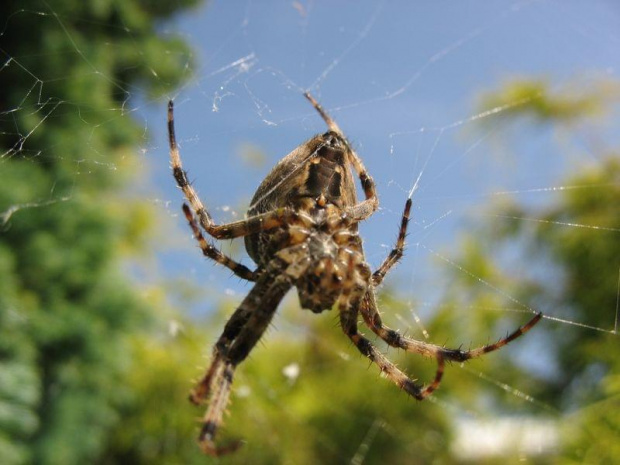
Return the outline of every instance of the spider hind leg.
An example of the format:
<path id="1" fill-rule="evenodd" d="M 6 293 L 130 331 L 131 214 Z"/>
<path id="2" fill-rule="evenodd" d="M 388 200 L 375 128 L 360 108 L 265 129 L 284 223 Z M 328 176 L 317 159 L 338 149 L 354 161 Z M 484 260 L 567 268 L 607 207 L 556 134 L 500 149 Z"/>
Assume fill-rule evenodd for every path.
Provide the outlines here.
<path id="1" fill-rule="evenodd" d="M 240 440 L 234 440 L 222 445 L 216 445 L 215 438 L 218 429 L 222 421 L 222 417 L 228 403 L 234 374 L 235 366 L 231 363 L 219 364 L 218 369 L 212 379 L 217 386 L 211 397 L 209 407 L 205 415 L 199 435 L 199 443 L 203 452 L 212 456 L 222 456 L 236 451 L 244 443 Z"/>
<path id="2" fill-rule="evenodd" d="M 358 313 L 356 309 L 350 306 L 346 306 L 340 305 L 340 320 L 342 328 L 345 333 L 357 347 L 360 352 L 378 366 L 381 372 L 388 378 L 407 393 L 418 400 L 423 400 L 439 387 L 444 371 L 444 359 L 440 354 L 437 358 L 438 365 L 433 381 L 428 385 L 423 387 L 418 384 L 399 369 L 386 357 L 367 339 L 358 332 L 357 327 L 357 317 Z"/>
<path id="3" fill-rule="evenodd" d="M 242 445 L 242 441 L 236 440 L 218 447 L 215 441 L 216 434 L 223 421 L 223 416 L 229 402 L 230 395 L 235 369 L 249 354 L 266 330 L 280 302 L 291 286 L 286 277 L 280 274 L 281 270 L 277 266 L 273 266 L 260 275 L 257 282 L 227 323 L 222 334 L 215 345 L 212 363 L 203 377 L 190 394 L 190 400 L 197 405 L 204 399 L 208 398 L 209 404 L 202 421 L 202 425 L 198 439 L 201 449 L 208 455 L 219 456 L 234 452 Z"/>
<path id="4" fill-rule="evenodd" d="M 364 322 L 374 333 L 391 346 L 428 357 L 458 362 L 462 362 L 479 357 L 485 354 L 499 349 L 526 333 L 542 319 L 542 313 L 536 313 L 528 322 L 497 342 L 469 350 L 451 349 L 402 336 L 396 331 L 383 324 L 382 320 L 377 309 L 374 292 L 370 289 L 362 300 L 361 311 Z"/>
<path id="5" fill-rule="evenodd" d="M 522 326 L 498 341 L 478 348 L 465 351 L 458 349 L 451 349 L 402 336 L 396 331 L 384 325 L 377 309 L 374 288 L 380 285 L 386 275 L 403 256 L 412 203 L 412 199 L 408 198 L 402 215 L 397 242 L 386 259 L 372 275 L 371 287 L 362 300 L 360 311 L 366 325 L 378 336 L 390 346 L 398 348 L 432 358 L 461 362 L 474 358 L 499 349 L 526 333 L 542 319 L 542 314 L 538 313 Z"/>

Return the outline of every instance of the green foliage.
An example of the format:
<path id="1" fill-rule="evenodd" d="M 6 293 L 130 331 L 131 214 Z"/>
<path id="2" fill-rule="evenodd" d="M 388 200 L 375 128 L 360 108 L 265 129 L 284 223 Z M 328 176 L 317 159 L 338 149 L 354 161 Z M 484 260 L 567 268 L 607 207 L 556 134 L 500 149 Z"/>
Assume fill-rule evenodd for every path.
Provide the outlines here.
<path id="1" fill-rule="evenodd" d="M 335 323 L 332 314 L 315 315 L 300 311 L 295 301 L 279 315 L 277 325 L 286 323 L 287 331 L 271 332 L 237 371 L 230 412 L 219 439 L 243 438 L 247 443 L 234 455 L 221 460 L 227 463 L 282 464 L 348 463 L 357 454 L 365 454 L 364 463 L 425 464 L 446 455 L 449 437 L 445 412 L 431 403 L 419 404 L 379 376 L 379 372 L 360 356 Z M 220 459 L 211 459 L 202 455 L 193 439 L 198 435 L 197 420 L 205 411 L 205 407 L 195 407 L 186 400 L 191 380 L 202 374 L 209 361 L 210 345 L 223 325 L 225 317 L 222 313 L 200 326 L 190 322 L 174 337 L 161 328 L 159 337 L 136 339 L 136 367 L 125 381 L 130 397 L 121 411 L 123 425 L 114 437 L 105 463 L 144 464 L 148 463 L 185 464 L 219 463 Z M 432 362 L 394 352 L 390 356 L 403 363 L 402 367 L 424 380 L 431 378 L 435 367 Z M 233 310 L 228 306 L 226 314 Z"/>
<path id="2" fill-rule="evenodd" d="M 191 325 L 184 326 L 177 331 L 173 323 L 172 328 L 164 326 L 165 319 L 161 318 L 149 333 L 133 335 L 130 348 L 133 362 L 131 370 L 123 377 L 124 396 L 117 407 L 120 423 L 112 433 L 100 463 L 119 464 L 145 464 L 158 463 L 177 464 L 205 463 L 205 457 L 192 440 L 196 433 L 196 418 L 200 415 L 187 400 L 190 379 L 196 376 L 196 366 L 204 363 L 204 335 Z M 151 298 L 152 304 L 157 305 L 156 300 Z"/>
<path id="3" fill-rule="evenodd" d="M 532 279 L 528 282 L 526 276 L 518 282 L 521 289 L 514 290 L 510 295 L 522 295 L 525 303 L 540 308 L 541 302 L 549 308 L 558 308 L 570 313 L 570 318 L 595 327 L 613 329 L 613 313 L 617 300 L 618 273 L 617 264 L 609 258 L 620 256 L 620 242 L 617 237 L 620 226 L 620 159 L 613 156 L 602 161 L 598 166 L 589 168 L 566 180 L 566 185 L 576 187 L 562 191 L 560 202 L 548 208 L 537 210 L 521 206 L 504 204 L 495 210 L 508 219 L 506 224 L 497 228 L 488 226 L 483 235 L 487 244 L 492 244 L 496 251 L 504 243 L 518 239 L 525 239 L 533 261 L 552 263 L 560 271 L 555 288 L 544 289 Z M 605 371 L 620 368 L 620 362 L 613 348 L 616 343 L 614 339 L 584 328 L 564 335 L 555 342 L 557 349 L 560 368 L 565 377 L 557 380 L 562 386 L 575 381 L 575 375 L 584 372 L 593 363 L 605 367 Z M 481 254 L 476 260 L 465 258 L 469 266 L 481 259 L 488 267 L 492 258 Z M 527 218 L 534 221 L 517 221 L 516 218 Z M 493 276 L 502 276 L 498 270 Z"/>
<path id="4" fill-rule="evenodd" d="M 570 464 L 579 464 L 586 463 L 607 464 L 611 465 L 617 463 L 620 457 L 620 444 L 617 439 L 620 435 L 620 417 L 618 413 L 620 409 L 620 376 L 616 374 L 605 377 L 601 383 L 602 399 L 594 402 L 581 409 L 575 414 L 570 416 L 570 421 L 565 428 L 565 437 L 567 445 L 563 463 Z"/>
<path id="5" fill-rule="evenodd" d="M 620 159 L 612 157 L 572 178 L 567 184 L 582 187 L 564 192 L 560 204 L 535 215 L 542 220 L 534 229 L 534 251 L 547 255 L 562 271 L 561 287 L 552 295 L 547 294 L 546 300 L 553 303 L 548 307 L 568 309 L 571 319 L 595 327 L 614 330 L 614 311 L 617 305 L 619 264 L 613 259 L 620 256 L 620 242 L 617 236 L 620 229 Z M 580 411 L 572 414 L 564 435 L 567 445 L 566 454 L 578 463 L 616 463 L 620 458 L 620 449 L 616 446 L 620 425 L 617 413 L 620 407 L 620 395 L 618 380 L 620 369 L 617 336 L 584 329 L 562 333 L 554 341 L 559 375 L 549 390 L 558 394 L 559 403 L 568 409 L 579 407 Z M 520 212 L 519 215 L 531 216 L 532 212 Z"/>
<path id="6" fill-rule="evenodd" d="M 547 365 L 546 376 L 537 378 L 530 373 L 524 378 L 522 369 L 502 363 L 502 379 L 507 381 L 528 379 L 532 381 L 524 390 L 547 405 L 556 408 L 564 421 L 557 422 L 563 437 L 562 450 L 556 459 L 561 463 L 617 463 L 620 459 L 620 451 L 616 446 L 619 429 L 617 412 L 619 407 L 618 374 L 620 370 L 617 334 L 612 334 L 618 295 L 618 258 L 620 254 L 620 159 L 613 151 L 606 150 L 596 166 L 585 166 L 560 184 L 571 187 L 559 192 L 555 204 L 544 207 L 532 207 L 505 201 L 489 208 L 493 221 L 483 224 L 464 240 L 459 264 L 470 273 L 455 272 L 445 306 L 467 306 L 478 309 L 475 318 L 470 316 L 463 323 L 474 330 L 495 325 L 492 308 L 539 309 L 557 317 L 588 326 L 569 326 L 545 321 L 533 330 L 535 334 L 545 333 L 543 351 Z M 596 86 L 578 95 L 552 95 L 547 86 L 537 81 L 516 82 L 488 96 L 485 105 L 499 107 L 515 105 L 512 111 L 504 112 L 502 116 L 509 123 L 511 116 L 530 115 L 548 123 L 564 124 L 587 119 L 606 110 L 616 97 L 617 84 Z M 515 251 L 515 245 L 520 253 L 518 261 L 506 259 Z M 478 277 L 486 282 L 492 276 L 492 286 L 481 286 Z"/>
<path id="7" fill-rule="evenodd" d="M 123 378 L 130 365 L 131 335 L 147 324 L 146 307 L 120 271 L 123 256 L 144 238 L 135 235 L 144 231 L 145 207 L 120 198 L 118 191 L 130 179 L 122 169 L 141 139 L 143 131 L 122 112 L 131 86 L 139 85 L 154 96 L 180 83 L 188 57 L 186 45 L 175 39 L 163 39 L 155 33 L 158 21 L 195 2 L 83 1 L 65 0 L 49 3 L 36 1 L 3 1 L 0 10 L 3 19 L 2 44 L 5 64 L 0 75 L 0 99 L 3 111 L 0 121 L 0 213 L 0 394 L 0 461 L 4 464 L 32 463 L 47 464 L 93 463 L 104 449 L 107 435 L 119 423 L 117 408 L 124 395 Z"/>
<path id="8" fill-rule="evenodd" d="M 514 118 L 520 116 L 533 117 L 539 122 L 564 124 L 591 119 L 604 113 L 607 99 L 618 96 L 618 85 L 610 83 L 600 83 L 594 86 L 578 86 L 569 87 L 561 93 L 554 92 L 548 81 L 537 79 L 515 79 L 507 82 L 497 91 L 487 92 L 481 97 L 480 107 L 485 111 L 490 111 L 494 113 L 499 110 L 495 115 L 494 121 L 499 117 L 509 123 L 514 122 Z"/>

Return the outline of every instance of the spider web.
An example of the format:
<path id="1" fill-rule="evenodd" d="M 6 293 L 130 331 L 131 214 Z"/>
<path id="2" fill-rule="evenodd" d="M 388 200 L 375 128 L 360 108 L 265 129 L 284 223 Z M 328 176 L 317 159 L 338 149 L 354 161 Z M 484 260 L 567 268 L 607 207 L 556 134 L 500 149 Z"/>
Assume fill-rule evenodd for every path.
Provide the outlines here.
<path id="1" fill-rule="evenodd" d="M 560 309 L 532 308 L 490 276 L 481 276 L 458 262 L 461 235 L 475 223 L 504 220 L 499 216 L 489 217 L 488 202 L 510 197 L 532 206 L 552 204 L 560 193 L 589 187 L 563 184 L 567 174 L 601 163 L 584 142 L 526 122 L 509 128 L 498 120 L 524 102 L 517 101 L 481 109 L 475 98 L 515 76 L 544 77 L 556 93 L 577 92 L 605 79 L 617 79 L 618 11 L 604 2 L 591 2 L 587 6 L 542 0 L 536 1 L 462 2 L 449 6 L 368 1 L 332 4 L 308 1 L 270 2 L 268 6 L 254 2 L 211 2 L 193 14 L 180 16 L 161 33 L 181 36 L 196 49 L 194 77 L 175 94 L 177 134 L 185 166 L 216 221 L 225 222 L 241 218 L 256 187 L 270 169 L 284 155 L 314 134 L 325 131 L 324 124 L 301 94 L 307 89 L 319 100 L 351 140 L 377 184 L 382 208 L 361 227 L 368 261 L 376 267 L 391 248 L 406 197 L 413 196 L 414 206 L 406 259 L 388 279 L 390 289 L 410 306 L 390 318 L 392 325 L 433 341 L 424 326 L 451 282 L 447 272 L 465 275 L 510 302 L 498 312 L 546 312 L 545 323 L 570 331 L 580 328 L 617 337 L 618 308 L 609 307 L 609 325 L 602 327 L 564 315 Z M 188 274 L 201 286 L 241 299 L 249 288 L 219 269 L 204 264 L 180 214 L 180 195 L 169 173 L 165 121 L 165 100 L 148 100 L 141 88 L 121 89 L 128 97 L 117 117 L 137 119 L 144 126 L 144 142 L 136 170 L 146 173 L 149 182 L 134 189 L 159 207 L 174 238 L 163 242 L 158 257 L 158 272 L 170 277 Z M 471 365 L 463 368 L 472 376 L 546 412 L 550 407 L 518 387 L 504 384 L 499 373 L 483 373 Z M 0 164 L 24 154 L 30 137 L 52 118 L 61 118 L 62 101 L 52 106 L 40 99 L 40 123 L 21 136 L 19 144 L 1 155 Z M 23 101 L 36 100 L 56 76 L 34 75 L 7 51 L 0 71 L 17 66 L 31 85 Z M 9 228 L 12 217 L 24 209 L 42 208 L 72 199 L 50 192 L 48 197 L 12 205 L 0 213 L 0 225 Z M 72 40 L 52 5 L 43 4 L 40 10 L 15 12 L 55 20 L 66 35 L 68 49 L 89 63 L 88 52 Z M 369 419 L 370 428 L 350 463 L 362 463 L 379 430 L 389 432 L 389 419 Z M 540 340 L 520 353 L 534 371 L 544 372 L 548 359 L 531 357 L 543 344 Z M 607 127 L 596 132 L 597 143 L 617 147 L 618 124 L 610 119 Z M 436 407 L 463 417 L 476 412 L 462 412 L 440 393 L 432 397 Z M 601 234 L 620 233 L 601 224 L 553 223 L 556 228 L 590 228 Z M 586 149 L 566 155 L 558 151 L 558 136 L 564 144 L 582 145 Z M 212 310 L 211 297 L 207 296 L 191 311 L 195 314 Z M 31 106 L 0 109 L 3 117 L 32 110 Z M 456 443 L 464 457 L 474 452 L 465 445 L 472 439 L 464 436 Z M 523 267 L 517 250 L 505 259 L 507 266 Z M 295 323 L 279 318 L 279 331 L 294 331 Z M 75 165 L 75 177 L 88 176 L 88 164 Z M 99 153 L 93 158 L 113 171 L 118 168 Z M 477 309 L 455 309 L 455 318 L 465 319 Z M 249 264 L 241 249 L 233 245 L 232 254 Z M 515 217 L 519 224 L 540 220 Z M 32 159 L 43 164 L 48 153 Z M 70 103 L 76 112 L 81 110 L 79 102 Z M 620 266 L 620 256 L 608 258 Z M 553 428 L 539 423 L 529 428 Z M 132 29 L 122 32 L 132 38 Z"/>

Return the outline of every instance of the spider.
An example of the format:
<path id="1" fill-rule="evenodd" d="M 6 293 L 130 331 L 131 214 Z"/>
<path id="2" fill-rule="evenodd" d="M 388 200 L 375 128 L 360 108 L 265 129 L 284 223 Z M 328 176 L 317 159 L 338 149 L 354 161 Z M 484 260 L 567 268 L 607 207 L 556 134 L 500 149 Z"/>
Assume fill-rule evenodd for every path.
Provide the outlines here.
<path id="1" fill-rule="evenodd" d="M 204 255 L 229 269 L 236 275 L 255 284 L 227 322 L 214 347 L 211 364 L 190 394 L 190 400 L 197 405 L 208 399 L 208 407 L 201 423 L 199 443 L 205 453 L 216 456 L 234 451 L 241 445 L 240 440 L 217 446 L 215 439 L 228 403 L 236 367 L 247 357 L 267 328 L 281 300 L 292 287 L 296 287 L 301 307 L 317 314 L 337 306 L 342 330 L 362 354 L 376 364 L 385 376 L 412 397 L 421 401 L 438 388 L 444 372 L 445 360 L 462 362 L 499 349 L 528 331 L 543 317 L 538 312 L 525 324 L 497 342 L 471 350 L 451 349 L 405 337 L 383 324 L 376 303 L 375 290 L 403 255 L 412 202 L 411 196 L 406 200 L 396 244 L 380 266 L 373 272 L 365 259 L 361 238 L 358 234 L 358 223 L 372 215 L 378 207 L 375 183 L 337 124 L 309 93 L 304 94 L 327 125 L 328 131 L 312 138 L 295 149 L 277 164 L 257 189 L 245 219 L 227 224 L 216 225 L 183 171 L 175 135 L 173 101 L 168 105 L 168 125 L 171 165 L 174 177 L 190 206 L 183 204 L 183 212 Z M 366 326 L 390 346 L 436 359 L 437 367 L 434 378 L 426 387 L 418 384 L 403 372 L 358 331 L 358 318 L 360 314 Z M 258 268 L 252 270 L 223 254 L 202 235 L 201 228 L 215 239 L 229 239 L 244 237 L 246 250 Z M 351 166 L 360 181 L 365 199 L 358 202 Z"/>

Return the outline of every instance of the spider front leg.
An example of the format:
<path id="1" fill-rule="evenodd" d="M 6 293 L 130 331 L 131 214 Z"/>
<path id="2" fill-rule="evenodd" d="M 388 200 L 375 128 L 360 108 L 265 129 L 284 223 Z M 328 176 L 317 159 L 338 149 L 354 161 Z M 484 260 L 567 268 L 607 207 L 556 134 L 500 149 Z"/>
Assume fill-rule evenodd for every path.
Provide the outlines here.
<path id="1" fill-rule="evenodd" d="M 183 204 L 183 212 L 203 253 L 203 255 L 228 268 L 236 275 L 241 278 L 253 282 L 255 282 L 257 278 L 257 272 L 249 269 L 245 266 L 232 259 L 207 242 L 195 221 L 190 208 L 185 204 Z"/>
<path id="2" fill-rule="evenodd" d="M 204 417 L 199 437 L 199 443 L 203 452 L 212 456 L 222 456 L 236 451 L 242 444 L 242 440 L 234 440 L 230 441 L 224 445 L 215 445 L 215 436 L 222 421 L 223 413 L 228 405 L 230 393 L 234 375 L 235 367 L 232 363 L 226 362 L 215 364 L 215 361 L 213 365 L 216 369 L 213 380 L 217 385 L 211 398 L 209 403 L 209 407 Z"/>
<path id="3" fill-rule="evenodd" d="M 483 346 L 479 348 L 466 351 L 458 349 L 450 349 L 401 336 L 398 332 L 384 325 L 377 309 L 374 290 L 370 289 L 364 297 L 362 302 L 361 309 L 362 316 L 367 326 L 390 346 L 399 348 L 429 357 L 446 359 L 461 362 L 497 350 L 530 330 L 542 317 L 541 313 L 535 314 L 527 323 L 495 343 Z M 396 244 L 388 256 L 380 266 L 372 275 L 372 285 L 374 289 L 381 284 L 385 276 L 389 271 L 403 256 L 405 241 L 412 203 L 412 199 L 408 198 L 405 204 L 398 236 Z"/>
<path id="4" fill-rule="evenodd" d="M 410 395 L 419 400 L 423 400 L 439 387 L 443 375 L 444 367 L 444 362 L 441 355 L 437 357 L 438 365 L 435 376 L 430 385 L 423 387 L 417 384 L 404 373 L 400 370 L 388 359 L 367 339 L 358 332 L 357 327 L 358 311 L 359 299 L 356 304 L 352 305 L 348 296 L 344 292 L 339 302 L 339 307 L 341 327 L 345 333 L 357 347 L 360 352 L 378 366 L 381 372 L 385 374 L 385 376 Z"/>
<path id="5" fill-rule="evenodd" d="M 253 306 L 246 298 L 233 314 L 227 322 L 221 335 L 214 346 L 213 351 L 212 361 L 208 369 L 205 374 L 190 392 L 189 400 L 196 405 L 200 405 L 201 402 L 211 394 L 215 379 L 221 372 L 224 363 L 225 363 L 229 348 L 231 344 L 245 326 L 253 310 Z"/>
<path id="6" fill-rule="evenodd" d="M 182 165 L 180 154 L 176 140 L 174 124 L 174 103 L 169 100 L 168 109 L 168 126 L 170 153 L 171 164 L 174 178 L 184 194 L 204 230 L 216 239 L 232 239 L 260 232 L 280 226 L 292 215 L 289 209 L 282 208 L 243 220 L 221 225 L 216 225 L 189 181 Z"/>
<path id="7" fill-rule="evenodd" d="M 404 253 L 405 242 L 410 215 L 410 211 L 412 204 L 412 199 L 408 198 L 405 204 L 398 236 L 396 244 L 388 256 L 376 271 L 372 274 L 372 285 L 375 287 L 379 286 L 388 272 L 402 257 Z"/>
<path id="8" fill-rule="evenodd" d="M 361 221 L 372 215 L 377 209 L 379 204 L 375 184 L 359 157 L 351 147 L 347 139 L 342 131 L 337 124 L 309 92 L 305 92 L 304 95 L 311 103 L 323 119 L 330 130 L 338 134 L 346 144 L 350 162 L 353 166 L 360 180 L 365 196 L 365 200 L 356 205 L 347 208 L 346 211 L 349 217 L 355 221 Z"/>
<path id="9" fill-rule="evenodd" d="M 396 331 L 383 324 L 382 320 L 377 309 L 375 296 L 373 290 L 369 289 L 363 299 L 361 307 L 361 311 L 364 322 L 369 328 L 390 346 L 403 349 L 407 351 L 438 359 L 442 364 L 444 359 L 452 361 L 461 362 L 478 357 L 484 354 L 497 350 L 526 333 L 542 319 L 542 313 L 537 313 L 526 323 L 505 337 L 494 343 L 477 348 L 465 351 L 460 349 L 451 349 L 405 337 L 401 335 Z"/>

